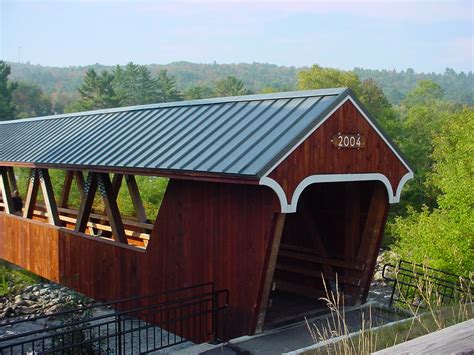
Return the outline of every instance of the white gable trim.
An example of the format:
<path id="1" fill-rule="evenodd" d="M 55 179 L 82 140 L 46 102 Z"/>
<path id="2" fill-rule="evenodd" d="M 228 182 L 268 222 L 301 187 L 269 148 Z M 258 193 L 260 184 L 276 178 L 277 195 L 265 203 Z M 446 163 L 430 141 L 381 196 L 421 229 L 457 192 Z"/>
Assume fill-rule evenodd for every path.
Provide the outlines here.
<path id="1" fill-rule="evenodd" d="M 409 172 L 403 176 L 395 190 L 386 176 L 382 174 L 378 173 L 348 174 L 326 174 L 312 175 L 307 177 L 300 182 L 293 193 L 291 200 L 291 203 L 288 203 L 287 197 L 284 191 L 277 181 L 267 177 L 260 178 L 260 184 L 272 188 L 277 195 L 280 202 L 282 213 L 296 213 L 298 201 L 300 196 L 306 187 L 312 184 L 317 183 L 345 182 L 356 181 L 381 181 L 387 189 L 388 199 L 391 204 L 399 202 L 402 189 L 407 181 L 413 178 L 413 173 Z"/>
<path id="2" fill-rule="evenodd" d="M 368 117 L 361 108 L 349 94 L 344 100 L 343 100 L 334 108 L 315 126 L 303 137 L 281 158 L 269 169 L 263 175 L 263 177 L 266 177 L 278 166 L 297 148 L 313 133 L 330 117 L 334 114 L 335 111 L 348 101 L 352 102 L 352 103 L 366 120 L 382 139 L 385 143 L 397 157 L 407 169 L 411 173 L 413 174 L 413 172 L 409 166 L 394 148 L 387 140 L 384 136 L 374 124 Z"/>

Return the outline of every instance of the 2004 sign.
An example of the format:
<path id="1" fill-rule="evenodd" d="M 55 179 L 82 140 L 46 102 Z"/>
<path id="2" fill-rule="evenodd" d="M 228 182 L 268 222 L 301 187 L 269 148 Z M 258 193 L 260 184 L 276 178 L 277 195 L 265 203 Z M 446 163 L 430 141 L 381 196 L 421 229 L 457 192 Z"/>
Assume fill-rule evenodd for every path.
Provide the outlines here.
<path id="1" fill-rule="evenodd" d="M 334 147 L 339 149 L 344 148 L 356 149 L 360 149 L 365 147 L 365 137 L 359 133 L 355 134 L 348 134 L 338 133 L 332 137 L 331 142 Z"/>

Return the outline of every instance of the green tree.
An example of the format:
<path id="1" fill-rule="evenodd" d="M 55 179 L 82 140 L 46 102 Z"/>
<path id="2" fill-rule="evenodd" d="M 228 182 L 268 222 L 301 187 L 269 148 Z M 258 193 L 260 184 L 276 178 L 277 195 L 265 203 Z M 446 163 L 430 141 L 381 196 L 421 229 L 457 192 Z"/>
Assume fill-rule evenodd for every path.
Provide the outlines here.
<path id="1" fill-rule="evenodd" d="M 0 61 L 0 120 L 10 120 L 16 118 L 15 106 L 12 100 L 12 92 L 16 89 L 17 83 L 12 82 L 8 80 L 8 76 L 9 76 L 11 72 L 11 68 L 4 61 Z"/>
<path id="2" fill-rule="evenodd" d="M 78 90 L 81 97 L 72 108 L 78 108 L 81 110 L 101 109 L 119 106 L 121 100 L 114 90 L 113 84 L 114 76 L 106 71 L 102 71 L 99 76 L 94 69 L 89 69 L 86 73 L 83 84 Z"/>
<path id="3" fill-rule="evenodd" d="M 214 89 L 214 93 L 216 97 L 234 96 L 245 95 L 251 93 L 245 87 L 244 83 L 240 80 L 233 76 L 229 76 L 224 79 L 219 80 L 215 82 Z"/>
<path id="4" fill-rule="evenodd" d="M 200 99 L 213 97 L 214 96 L 213 91 L 210 87 L 202 85 L 194 85 L 196 86 L 191 86 L 187 88 L 184 92 L 184 98 L 188 100 Z"/>
<path id="5" fill-rule="evenodd" d="M 431 266 L 457 273 L 466 274 L 474 270 L 474 208 L 474 140 L 471 135 L 474 128 L 474 110 L 470 108 L 458 113 L 452 114 L 443 123 L 442 129 L 434 138 L 435 147 L 432 156 L 434 161 L 433 172 L 428 175 L 427 184 L 432 186 L 441 192 L 437 199 L 438 207 L 431 210 L 426 207 L 420 212 L 411 209 L 409 215 L 404 218 L 399 217 L 392 228 L 399 236 L 397 250 L 401 256 L 417 262 L 426 262 Z"/>
<path id="6" fill-rule="evenodd" d="M 426 181 L 428 174 L 432 171 L 434 162 L 432 158 L 432 154 L 434 146 L 433 139 L 440 131 L 442 127 L 456 109 L 453 105 L 442 100 L 442 92 L 437 89 L 440 87 L 433 83 L 428 83 L 425 81 L 420 81 L 416 87 L 407 94 L 407 100 L 403 101 L 400 109 L 401 115 L 405 116 L 402 122 L 402 132 L 398 142 L 400 147 L 415 168 L 415 179 L 409 183 L 405 192 L 405 203 L 419 210 L 423 204 L 431 208 L 436 206 L 436 196 L 440 193 L 436 189 L 434 185 L 427 185 Z"/>
<path id="7" fill-rule="evenodd" d="M 114 75 L 114 88 L 118 96 L 121 97 L 121 106 L 125 106 L 145 104 L 153 103 L 162 101 L 158 80 L 153 78 L 150 71 L 144 65 L 137 65 L 130 62 L 123 68 L 117 65 L 113 73 Z"/>
<path id="8" fill-rule="evenodd" d="M 359 96 L 361 92 L 361 83 L 359 78 L 355 73 L 348 71 L 344 71 L 332 68 L 323 68 L 318 65 L 314 65 L 307 70 L 303 70 L 298 73 L 298 90 L 319 89 L 342 87 L 348 87 L 352 89 L 357 96 Z"/>
<path id="9" fill-rule="evenodd" d="M 164 69 L 159 72 L 157 79 L 160 92 L 160 102 L 169 102 L 181 100 L 181 95 L 177 88 L 176 83 L 176 78 L 173 76 L 169 76 L 167 71 L 168 70 Z"/>
<path id="10" fill-rule="evenodd" d="M 36 84 L 24 82 L 19 82 L 17 87 L 12 96 L 12 100 L 18 113 L 18 117 L 21 118 L 50 115 L 54 113 L 53 110 L 51 101 L 48 95 L 44 94 L 41 88 Z"/>

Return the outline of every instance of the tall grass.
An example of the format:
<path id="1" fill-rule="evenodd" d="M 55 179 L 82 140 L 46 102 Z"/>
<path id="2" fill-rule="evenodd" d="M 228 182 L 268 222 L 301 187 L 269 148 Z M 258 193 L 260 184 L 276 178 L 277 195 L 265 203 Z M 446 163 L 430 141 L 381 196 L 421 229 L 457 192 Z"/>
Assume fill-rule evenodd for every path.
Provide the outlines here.
<path id="1" fill-rule="evenodd" d="M 331 315 L 321 327 L 307 322 L 308 329 L 316 346 L 307 352 L 313 354 L 368 354 L 415 338 L 473 318 L 474 314 L 471 289 L 473 282 L 473 273 L 466 279 L 459 279 L 459 285 L 462 290 L 457 300 L 447 305 L 443 304 L 442 297 L 438 292 L 436 287 L 425 274 L 417 280 L 416 290 L 419 301 L 416 306 L 407 300 L 406 309 L 409 315 L 408 320 L 395 322 L 394 326 L 375 326 L 371 306 L 367 307 L 362 316 L 360 331 L 355 333 L 351 333 L 347 322 L 344 301 L 344 295 L 340 291 L 336 281 L 336 290 L 329 290 L 324 282 L 326 297 L 320 299 L 327 303 Z M 398 292 L 403 295 L 399 288 Z"/>

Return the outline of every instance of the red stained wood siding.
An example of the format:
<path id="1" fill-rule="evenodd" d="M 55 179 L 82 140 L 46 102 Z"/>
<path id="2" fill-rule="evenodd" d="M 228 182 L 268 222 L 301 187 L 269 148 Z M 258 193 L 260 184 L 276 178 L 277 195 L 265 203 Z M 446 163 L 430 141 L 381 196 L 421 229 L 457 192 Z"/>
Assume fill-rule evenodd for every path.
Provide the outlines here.
<path id="1" fill-rule="evenodd" d="M 385 175 L 391 183 L 395 191 L 401 178 L 408 172 L 406 168 L 390 148 L 370 125 L 354 105 L 349 101 L 344 104 L 301 144 L 278 166 L 268 176 L 280 184 L 289 200 L 298 184 L 305 178 L 311 175 L 322 174 L 380 173 Z M 359 150 L 346 148 L 338 149 L 331 144 L 331 137 L 338 133 L 359 133 L 365 136 L 365 147 Z"/>
<path id="2" fill-rule="evenodd" d="M 195 284 L 214 281 L 217 289 L 228 289 L 230 296 L 230 308 L 222 325 L 220 336 L 226 339 L 244 334 L 253 333 L 259 306 L 257 302 L 265 274 L 264 267 L 275 212 L 280 209 L 273 191 L 262 186 L 225 184 L 177 180 L 171 180 L 167 190 L 146 251 L 102 240 L 66 229 L 56 227 L 40 222 L 0 213 L 0 257 L 42 276 L 75 289 L 98 300 L 113 300 L 140 294 L 145 295 Z"/>

